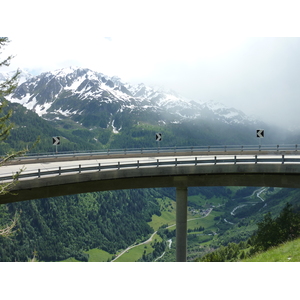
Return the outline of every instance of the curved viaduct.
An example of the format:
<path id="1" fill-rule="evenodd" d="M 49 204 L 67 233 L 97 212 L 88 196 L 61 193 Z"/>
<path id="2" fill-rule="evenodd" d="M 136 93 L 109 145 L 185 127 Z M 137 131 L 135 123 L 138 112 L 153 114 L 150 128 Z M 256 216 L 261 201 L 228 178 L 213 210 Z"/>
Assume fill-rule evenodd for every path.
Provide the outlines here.
<path id="1" fill-rule="evenodd" d="M 197 155 L 195 153 L 187 155 L 181 154 L 162 156 L 145 154 L 132 156 L 125 155 L 117 158 L 106 157 L 87 159 L 77 158 L 76 162 L 69 157 L 68 160 L 53 158 L 52 162 L 41 159 L 17 163 L 0 167 L 0 179 L 3 183 L 11 181 L 11 177 L 8 173 L 16 172 L 25 162 L 26 170 L 21 173 L 18 179 L 10 189 L 14 194 L 0 195 L 0 204 L 12 202 L 74 194 L 108 190 L 165 187 L 175 187 L 177 206 L 176 218 L 177 246 L 176 251 L 177 261 L 186 261 L 187 237 L 187 203 L 188 187 L 193 186 L 249 186 L 300 187 L 300 157 L 296 153 L 278 152 L 270 154 L 226 152 L 221 154 L 212 155 L 212 153 Z"/>

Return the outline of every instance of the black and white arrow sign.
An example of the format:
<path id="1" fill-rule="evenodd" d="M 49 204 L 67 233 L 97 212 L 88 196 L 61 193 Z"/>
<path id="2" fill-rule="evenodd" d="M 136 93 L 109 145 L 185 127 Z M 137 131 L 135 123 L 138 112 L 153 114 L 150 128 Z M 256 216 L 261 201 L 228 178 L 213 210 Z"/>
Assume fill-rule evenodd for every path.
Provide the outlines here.
<path id="1" fill-rule="evenodd" d="M 162 134 L 160 133 L 156 133 L 156 141 L 161 141 L 162 139 Z"/>
<path id="2" fill-rule="evenodd" d="M 60 143 L 60 137 L 53 137 L 53 145 L 59 145 Z"/>
<path id="3" fill-rule="evenodd" d="M 263 138 L 264 136 L 264 130 L 258 130 L 257 129 L 256 134 L 258 138 Z"/>

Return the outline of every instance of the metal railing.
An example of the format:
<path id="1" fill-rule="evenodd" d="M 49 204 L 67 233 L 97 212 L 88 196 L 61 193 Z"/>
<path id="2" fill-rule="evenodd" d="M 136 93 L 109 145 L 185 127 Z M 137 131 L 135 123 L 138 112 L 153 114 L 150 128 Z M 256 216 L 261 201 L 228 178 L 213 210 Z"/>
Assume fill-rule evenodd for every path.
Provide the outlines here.
<path id="1" fill-rule="evenodd" d="M 273 155 L 273 157 L 268 157 L 265 155 L 260 156 L 256 155 L 249 157 L 246 155 L 235 156 L 230 155 L 226 156 L 222 155 L 224 157 L 218 157 L 216 156 L 207 158 L 203 157 L 192 157 L 188 159 L 185 157 L 176 157 L 172 159 L 168 158 L 157 159 L 150 161 L 143 161 L 137 160 L 129 162 L 125 161 L 92 164 L 90 165 L 79 165 L 65 168 L 61 166 L 57 168 L 45 170 L 38 169 L 35 171 L 24 171 L 17 175 L 17 179 L 26 179 L 30 178 L 33 179 L 53 175 L 72 174 L 81 173 L 89 171 L 93 171 L 97 172 L 115 170 L 122 170 L 132 168 L 136 169 L 143 168 L 156 167 L 154 168 L 163 167 L 198 166 L 208 165 L 231 164 L 284 164 L 289 163 L 296 164 L 300 164 L 300 156 L 282 155 Z M 0 181 L 9 181 L 16 180 L 15 175 L 4 174 L 0 177 Z"/>
<path id="2" fill-rule="evenodd" d="M 300 153 L 298 148 L 298 144 L 289 144 L 287 145 L 226 145 L 204 146 L 190 146 L 188 147 L 184 146 L 176 147 L 178 146 L 170 147 L 148 148 L 135 148 L 113 149 L 102 150 L 78 151 L 69 151 L 57 153 L 50 152 L 42 153 L 27 153 L 25 156 L 16 158 L 15 161 L 22 161 L 31 159 L 54 158 L 73 158 L 100 156 L 123 156 L 135 154 L 154 154 L 152 155 L 159 154 L 169 153 L 180 154 L 184 153 L 189 154 L 198 153 L 200 152 L 206 154 L 218 152 L 223 153 L 235 151 L 243 153 L 257 151 L 257 152 L 272 153 L 279 153 L 285 151 Z"/>

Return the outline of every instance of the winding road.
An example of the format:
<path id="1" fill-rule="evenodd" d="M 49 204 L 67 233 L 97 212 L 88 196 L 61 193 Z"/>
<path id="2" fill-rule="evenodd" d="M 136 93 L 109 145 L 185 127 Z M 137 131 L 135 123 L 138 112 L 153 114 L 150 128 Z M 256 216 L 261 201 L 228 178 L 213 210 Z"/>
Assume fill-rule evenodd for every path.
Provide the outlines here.
<path id="1" fill-rule="evenodd" d="M 267 190 L 267 188 L 263 188 L 265 187 L 258 189 L 253 192 L 250 196 L 244 197 L 247 198 L 252 197 L 256 192 L 256 196 L 263 202 L 266 201 L 260 196 L 261 194 L 262 193 Z M 244 205 L 240 205 L 236 207 L 231 211 L 231 215 L 235 216 L 235 211 L 238 209 L 248 205 L 249 204 L 242 204 Z M 227 223 L 234 225 L 234 223 L 227 221 L 224 217 L 224 221 Z M 263 208 L 268 205 L 266 204 L 266 202 Z"/>
<path id="2" fill-rule="evenodd" d="M 145 241 L 135 245 L 135 244 L 130 246 L 123 251 L 114 258 L 111 262 L 113 262 L 115 261 L 124 254 L 131 249 L 142 245 L 147 243 L 152 242 L 153 238 L 157 232 L 156 230 L 150 237 L 149 239 Z M 201 219 L 206 217 L 212 212 L 213 208 L 210 208 L 206 214 L 204 216 L 197 218 L 188 219 L 187 222 L 194 220 Z M 171 226 L 166 227 L 166 229 L 169 228 L 176 226 L 176 224 L 169 225 Z M 164 252 L 160 257 L 156 259 L 156 260 L 162 257 L 166 253 Z M 171 248 L 171 242 L 170 241 L 169 248 Z"/>

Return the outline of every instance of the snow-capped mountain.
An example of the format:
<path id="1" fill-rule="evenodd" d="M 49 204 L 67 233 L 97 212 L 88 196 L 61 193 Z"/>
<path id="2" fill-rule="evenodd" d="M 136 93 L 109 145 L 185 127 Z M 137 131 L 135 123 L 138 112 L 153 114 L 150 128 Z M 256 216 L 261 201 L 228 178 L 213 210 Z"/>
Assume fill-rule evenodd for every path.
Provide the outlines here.
<path id="1" fill-rule="evenodd" d="M 84 126 L 90 128 L 97 126 L 104 128 L 111 126 L 118 131 L 128 122 L 149 122 L 154 123 L 181 122 L 186 119 L 206 118 L 227 123 L 240 123 L 245 124 L 254 122 L 242 112 L 211 101 L 206 103 L 200 103 L 182 97 L 174 92 L 167 92 L 141 84 L 135 85 L 124 83 L 117 77 L 109 77 L 101 73 L 87 69 L 71 67 L 44 73 L 34 77 L 28 77 L 26 81 L 20 84 L 13 94 L 7 99 L 12 102 L 16 102 L 35 112 L 45 119 L 54 121 L 67 118 Z"/>
<path id="2" fill-rule="evenodd" d="M 32 77 L 33 77 L 29 72 L 29 71 L 25 69 L 21 69 L 21 74 L 19 76 L 18 80 L 18 84 L 20 85 L 31 78 Z M 0 73 L 0 82 L 4 81 L 12 77 L 16 72 L 17 71 L 9 71 L 11 72 L 4 73 Z"/>

